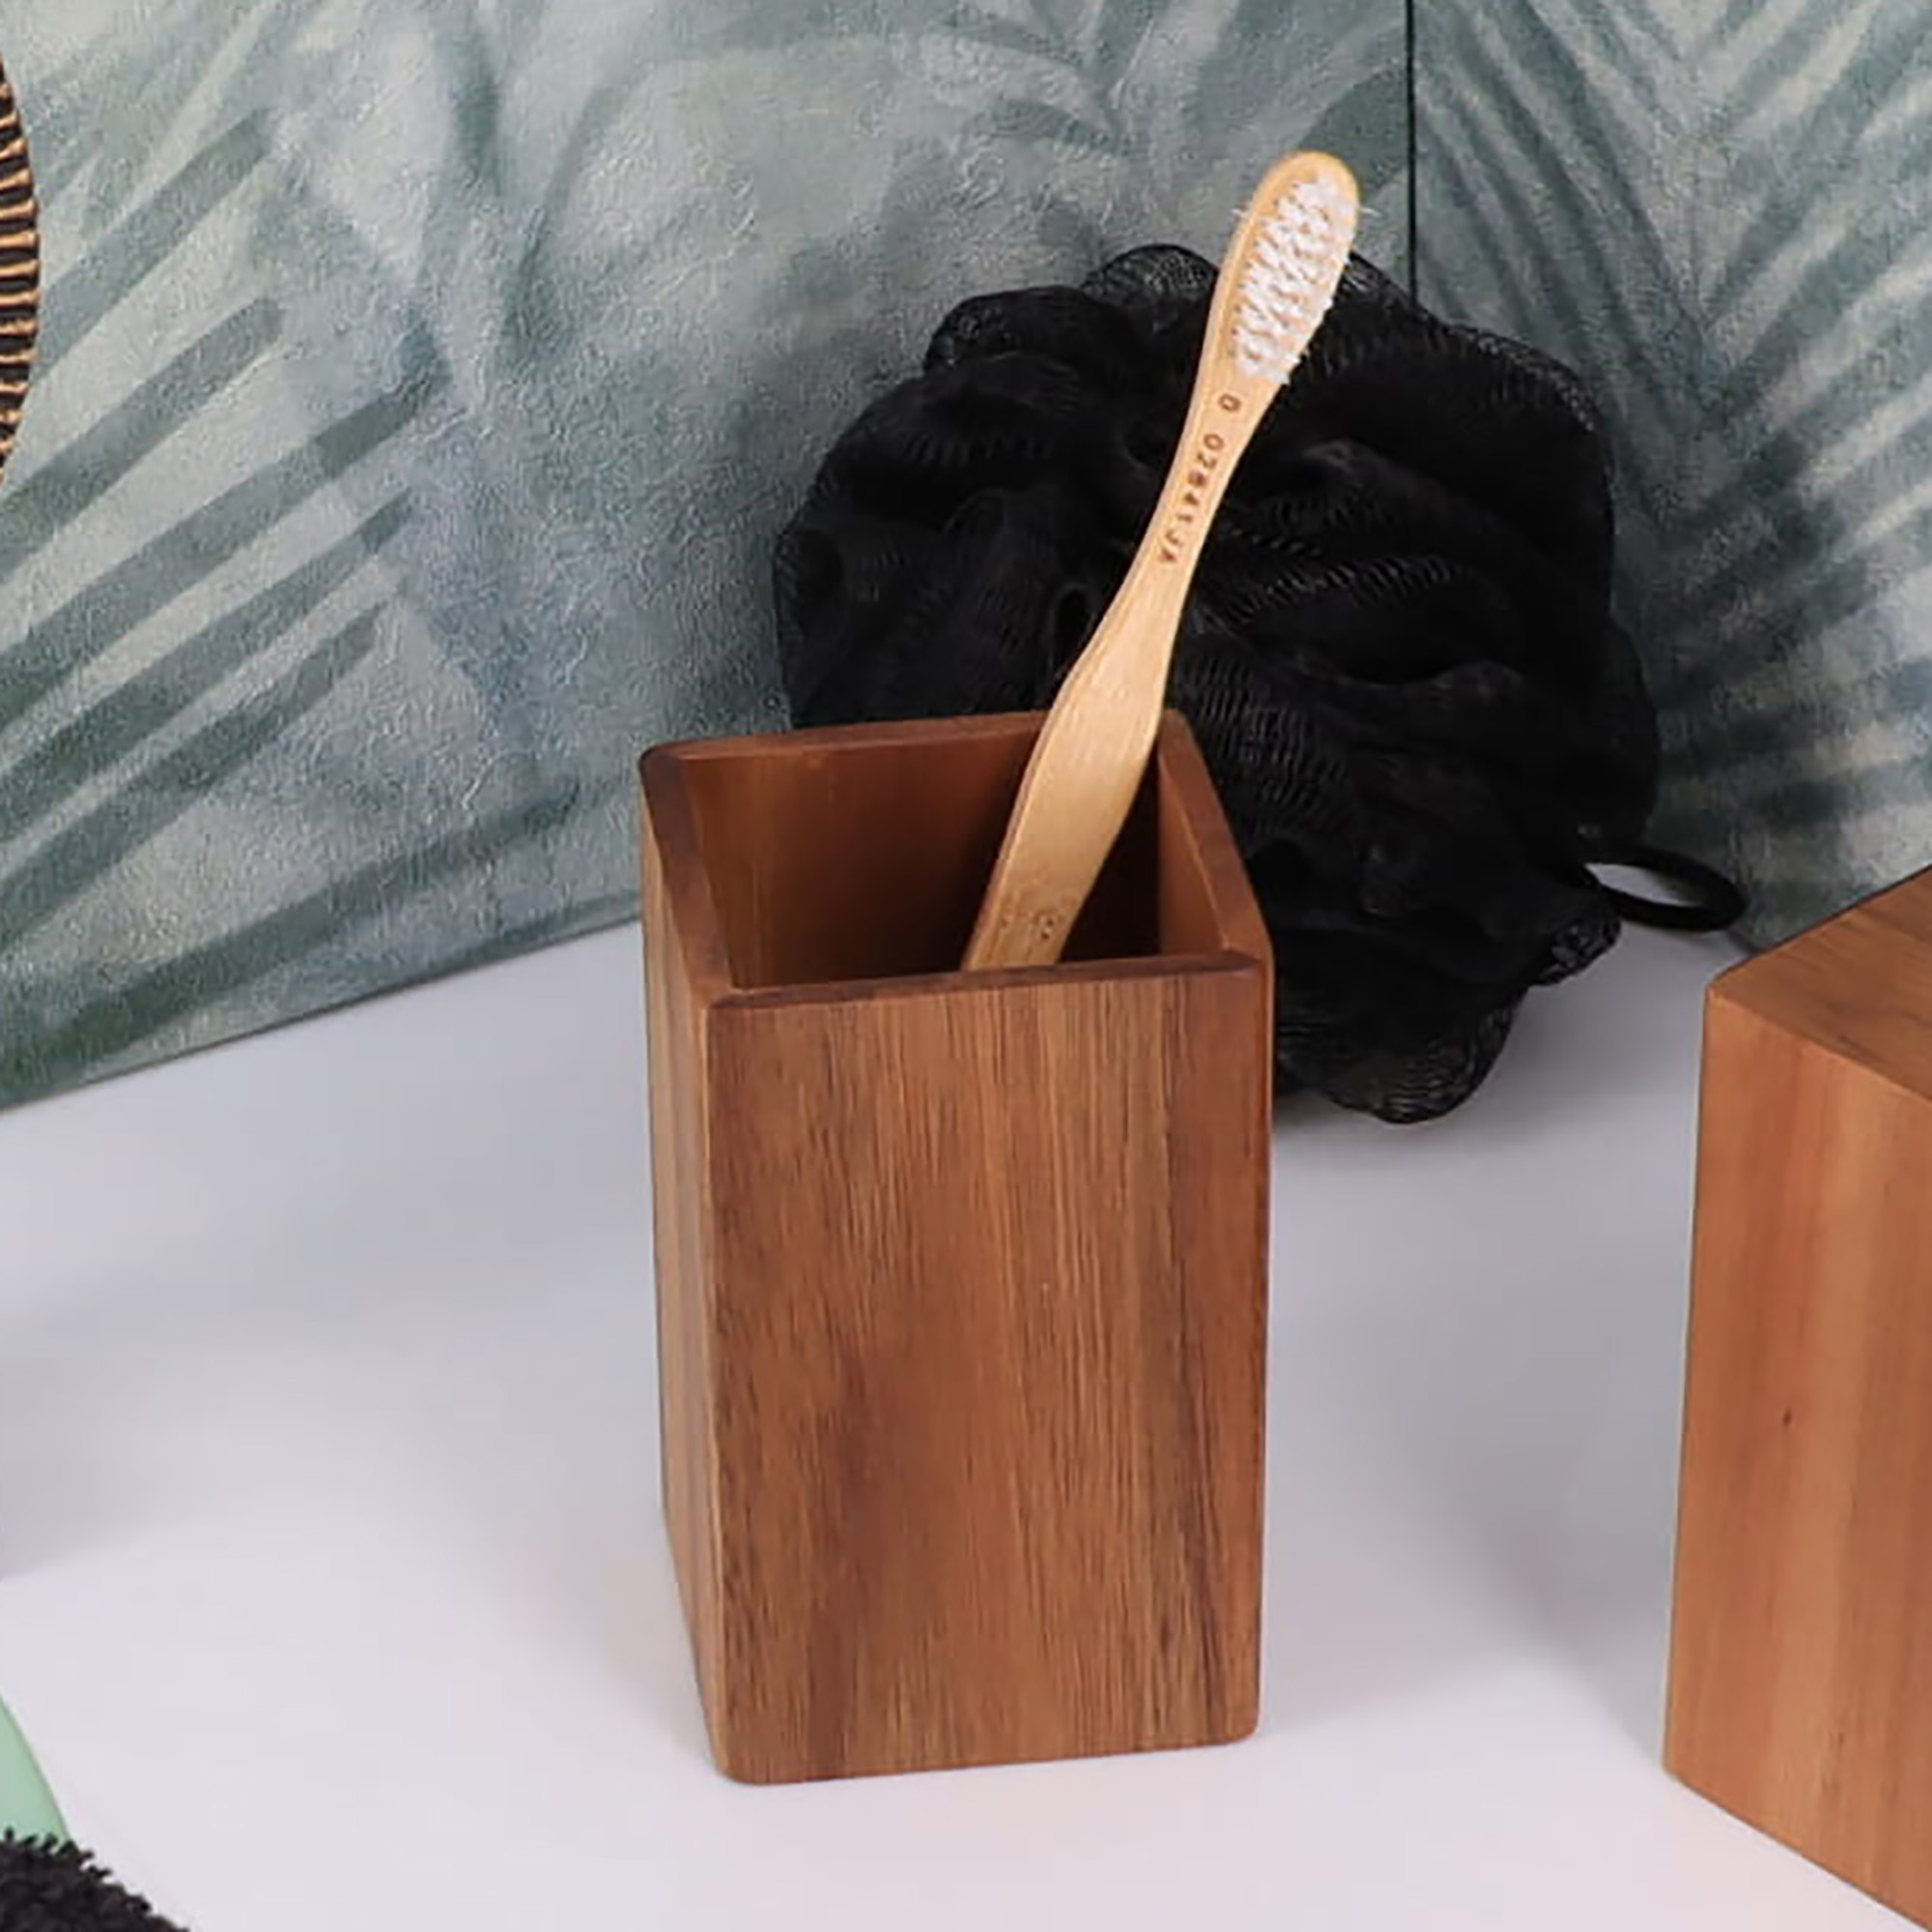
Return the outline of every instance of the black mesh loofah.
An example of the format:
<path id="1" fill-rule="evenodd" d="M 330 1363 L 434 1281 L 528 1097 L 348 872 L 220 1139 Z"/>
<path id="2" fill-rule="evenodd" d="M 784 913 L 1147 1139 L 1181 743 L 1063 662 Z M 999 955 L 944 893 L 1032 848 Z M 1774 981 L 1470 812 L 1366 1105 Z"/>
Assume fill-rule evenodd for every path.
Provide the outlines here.
<path id="1" fill-rule="evenodd" d="M 0 1835 L 0 1932 L 181 1932 L 179 1928 L 109 1878 L 86 1853 L 70 1844 L 43 1839 L 23 1839 L 8 1833 Z"/>
<path id="2" fill-rule="evenodd" d="M 1702 903 L 1658 909 L 1659 923 L 1721 925 L 1741 908 L 1727 881 L 1638 846 L 1656 789 L 1656 725 L 1632 648 L 1608 611 L 1613 535 L 1603 438 L 1591 403 L 1569 373 L 1527 348 L 1435 319 L 1366 264 L 1354 262 L 1303 366 L 1274 404 L 1236 473 L 1200 566 L 1176 655 L 1170 698 L 1194 724 L 1245 857 L 1277 951 L 1280 1074 L 1391 1121 L 1426 1120 L 1466 1098 L 1493 1065 L 1525 991 L 1580 971 L 1650 907 L 1598 884 L 1592 862 L 1636 860 L 1695 885 Z M 1215 270 L 1187 250 L 1151 246 L 1113 260 L 1083 284 L 975 298 L 945 319 L 918 377 L 887 394 L 838 440 L 776 550 L 779 635 L 793 717 L 801 724 L 1039 708 L 1106 607 L 1150 517 L 1185 411 Z"/>

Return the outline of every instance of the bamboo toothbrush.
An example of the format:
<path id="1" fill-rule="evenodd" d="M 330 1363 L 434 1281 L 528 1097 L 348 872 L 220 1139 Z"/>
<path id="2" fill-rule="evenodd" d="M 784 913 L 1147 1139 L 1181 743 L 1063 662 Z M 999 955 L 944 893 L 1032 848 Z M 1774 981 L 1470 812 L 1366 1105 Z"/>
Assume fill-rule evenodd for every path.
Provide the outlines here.
<path id="1" fill-rule="evenodd" d="M 1148 528 L 1114 601 L 1065 680 L 1034 748 L 966 955 L 967 970 L 1055 962 L 1128 812 L 1156 738 L 1176 636 L 1193 573 L 1228 481 L 1275 393 L 1291 375 L 1331 303 L 1349 257 L 1359 210 L 1356 183 L 1346 165 L 1324 154 L 1302 152 L 1284 158 L 1262 181 L 1226 254 L 1208 318 L 1201 361 L 1175 457 Z"/>

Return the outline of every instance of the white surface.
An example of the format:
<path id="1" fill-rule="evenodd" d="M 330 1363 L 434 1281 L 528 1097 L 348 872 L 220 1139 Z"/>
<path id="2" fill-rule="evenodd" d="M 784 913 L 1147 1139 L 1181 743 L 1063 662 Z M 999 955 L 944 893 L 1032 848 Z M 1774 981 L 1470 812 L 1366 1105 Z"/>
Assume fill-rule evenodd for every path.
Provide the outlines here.
<path id="1" fill-rule="evenodd" d="M 1657 1767 L 1680 1389 L 1699 998 L 1723 948 L 1636 932 L 1580 980 L 1535 997 L 1491 1085 L 1448 1122 L 1404 1131 L 1299 1104 L 1278 1130 L 1265 1693 L 1261 1735 L 1223 1750 L 773 1790 L 734 1787 L 708 1767 L 658 1513 L 638 936 L 628 928 L 0 1118 L 0 1679 L 86 1842 L 198 1932 L 545 1932 L 577 1924 L 647 1928 L 1310 1928 L 1312 1932 L 1850 1931 L 1900 1922 L 1671 1784 Z"/>

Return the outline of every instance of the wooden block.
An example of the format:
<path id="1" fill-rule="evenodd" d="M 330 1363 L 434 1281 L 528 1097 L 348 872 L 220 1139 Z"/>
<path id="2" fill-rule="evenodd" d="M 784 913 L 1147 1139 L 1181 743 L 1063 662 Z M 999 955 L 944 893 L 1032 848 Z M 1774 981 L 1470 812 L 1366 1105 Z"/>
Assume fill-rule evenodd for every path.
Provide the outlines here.
<path id="1" fill-rule="evenodd" d="M 643 760 L 644 844 L 665 1503 L 716 1760 L 734 1777 L 771 1781 L 1202 1744 L 1250 1731 L 1258 1701 L 1271 998 L 1267 938 L 1193 738 L 1170 716 L 1130 827 L 1062 965 L 970 975 L 955 971 L 1038 720 L 1031 717 L 856 727 L 663 748 Z"/>
<path id="2" fill-rule="evenodd" d="M 1724 976 L 1711 988 L 1707 1018 L 1687 1407 L 1666 1757 L 1677 1776 L 1725 1807 L 1921 1924 L 1932 1922 L 1932 872 L 1927 872 Z"/>

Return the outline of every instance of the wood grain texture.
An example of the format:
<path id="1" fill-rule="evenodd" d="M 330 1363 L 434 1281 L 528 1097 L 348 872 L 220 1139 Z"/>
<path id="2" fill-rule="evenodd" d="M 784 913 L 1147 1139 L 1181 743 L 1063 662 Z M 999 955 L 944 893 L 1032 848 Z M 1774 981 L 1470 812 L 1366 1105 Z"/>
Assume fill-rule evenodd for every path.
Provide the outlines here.
<path id="1" fill-rule="evenodd" d="M 1171 719 L 1087 959 L 971 976 L 923 963 L 956 956 L 1038 719 L 891 726 L 669 749 L 645 760 L 645 855 L 666 1501 L 716 1758 L 730 1775 L 759 1782 L 1227 1741 L 1253 1727 L 1258 1699 L 1271 978 L 1264 932 L 1193 740 Z M 841 813 L 898 855 L 822 841 Z M 912 827 L 945 828 L 940 874 Z M 876 888 L 859 906 L 842 884 L 855 869 Z M 1109 936 L 1144 950 L 1102 957 Z"/>
<path id="2" fill-rule="evenodd" d="M 26 137 L 11 83 L 0 71 L 0 467 L 11 455 L 21 418 L 38 336 L 41 289 L 41 256 L 38 203 Z"/>
<path id="3" fill-rule="evenodd" d="M 1878 897 L 1720 978 L 1709 998 L 1666 1761 L 1677 1776 L 1725 1807 L 1920 1923 L 1932 1923 L 1932 873 Z"/>
<path id="4" fill-rule="evenodd" d="M 659 1286 L 660 1442 L 663 1502 L 687 1625 L 695 1633 L 716 1628 L 719 1580 L 714 1442 L 698 1405 L 709 1382 L 708 1327 L 702 1298 L 709 1276 L 709 1188 L 704 1163 L 710 1097 L 697 1073 L 703 1007 L 727 987 L 722 953 L 706 950 L 704 921 L 680 928 L 673 923 L 664 848 L 692 850 L 693 833 L 682 793 L 674 786 L 659 802 L 661 838 L 646 836 L 642 842 L 642 914 L 646 932 L 663 935 L 676 952 L 656 958 L 647 979 L 655 1264 Z M 696 1659 L 706 1707 L 715 1701 L 719 1657 L 714 1643 L 699 1642 Z"/>

